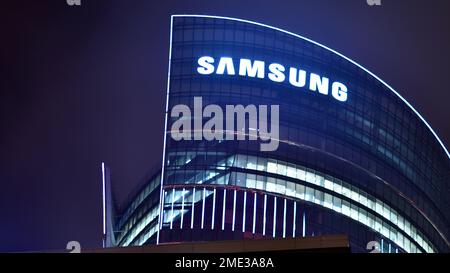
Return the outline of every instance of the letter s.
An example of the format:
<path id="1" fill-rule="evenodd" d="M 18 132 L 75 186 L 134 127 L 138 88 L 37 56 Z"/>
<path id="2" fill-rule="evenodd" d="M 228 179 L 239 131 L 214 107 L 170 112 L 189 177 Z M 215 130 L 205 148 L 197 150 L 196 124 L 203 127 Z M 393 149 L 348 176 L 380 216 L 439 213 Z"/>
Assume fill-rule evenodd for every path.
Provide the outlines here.
<path id="1" fill-rule="evenodd" d="M 269 65 L 269 69 L 270 73 L 268 75 L 269 79 L 275 82 L 282 82 L 285 80 L 285 76 L 283 72 L 285 71 L 285 67 L 283 65 L 275 63 L 273 63 Z"/>
<path id="2" fill-rule="evenodd" d="M 213 68 L 215 67 L 211 64 L 214 63 L 214 58 L 213 58 L 209 56 L 203 56 L 198 59 L 198 63 L 199 67 L 197 68 L 197 72 L 200 74 L 204 75 L 208 75 L 213 73 L 215 68 Z"/>

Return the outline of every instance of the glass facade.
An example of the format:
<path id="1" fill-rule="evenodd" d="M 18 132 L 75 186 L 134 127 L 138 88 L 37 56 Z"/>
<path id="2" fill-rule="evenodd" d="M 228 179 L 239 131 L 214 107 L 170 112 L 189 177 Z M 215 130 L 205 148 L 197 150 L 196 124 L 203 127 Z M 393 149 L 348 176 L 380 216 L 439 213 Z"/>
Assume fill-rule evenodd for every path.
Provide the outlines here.
<path id="1" fill-rule="evenodd" d="M 331 50 L 305 38 L 275 28 L 237 19 L 188 15 L 172 17 L 167 126 L 162 173 L 153 177 L 128 206 L 115 227 L 117 245 L 123 246 L 170 242 L 238 239 L 247 238 L 313 236 L 329 234 L 348 234 L 352 251 L 365 252 L 368 241 L 379 241 L 383 252 L 449 252 L 450 212 L 449 194 L 450 162 L 447 151 L 426 123 L 405 100 L 378 78 L 354 62 Z M 203 105 L 215 104 L 225 109 L 227 105 L 279 105 L 279 145 L 276 151 L 262 152 L 258 141 L 244 140 L 173 140 L 170 129 L 177 118 L 171 118 L 170 109 L 181 104 L 194 109 L 194 97 L 202 97 Z M 211 56 L 217 61 L 222 57 L 231 57 L 238 71 L 239 59 L 262 60 L 300 69 L 344 83 L 348 90 L 345 101 L 284 82 L 276 82 L 257 77 L 213 73 L 209 75 L 198 73 L 200 56 Z"/>

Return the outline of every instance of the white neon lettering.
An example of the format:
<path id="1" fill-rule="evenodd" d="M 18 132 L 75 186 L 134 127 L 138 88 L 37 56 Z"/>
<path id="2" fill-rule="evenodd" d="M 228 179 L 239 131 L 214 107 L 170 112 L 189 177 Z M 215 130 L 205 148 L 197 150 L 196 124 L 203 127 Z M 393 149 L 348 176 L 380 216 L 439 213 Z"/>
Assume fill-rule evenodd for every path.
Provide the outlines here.
<path id="1" fill-rule="evenodd" d="M 263 79 L 265 74 L 265 63 L 262 61 L 255 60 L 252 65 L 252 61 L 248 59 L 240 59 L 239 71 L 239 75 L 243 76 L 256 77 Z"/>
<path id="2" fill-rule="evenodd" d="M 332 81 L 327 77 L 322 76 L 315 73 L 309 73 L 304 70 L 294 67 L 285 67 L 284 65 L 277 63 L 269 63 L 266 70 L 266 62 L 259 60 L 252 60 L 243 58 L 239 60 L 239 68 L 238 75 L 244 77 L 248 77 L 264 79 L 266 75 L 268 79 L 274 82 L 282 83 L 286 81 L 286 73 L 289 69 L 288 82 L 294 87 L 301 88 L 305 88 L 323 95 L 328 95 L 331 83 L 331 94 L 333 98 L 341 102 L 347 101 L 348 95 L 348 90 L 347 86 L 340 82 L 336 81 Z M 231 76 L 236 75 L 235 64 L 232 57 L 221 57 L 216 68 L 214 64 L 214 58 L 209 56 L 201 56 L 198 60 L 197 72 L 202 75 L 209 75 L 214 73 L 220 75 L 227 75 Z M 177 109 L 178 113 L 182 113 L 185 109 Z"/>
<path id="3" fill-rule="evenodd" d="M 339 82 L 334 82 L 332 85 L 332 96 L 336 99 L 343 102 L 347 100 L 347 91 L 348 93 L 347 87 L 343 84 Z"/>
<path id="4" fill-rule="evenodd" d="M 271 80 L 275 82 L 282 82 L 285 80 L 285 76 L 283 72 L 285 71 L 285 67 L 283 65 L 275 63 L 273 63 L 269 65 L 269 69 L 270 73 L 268 74 L 268 78 Z"/>
<path id="5" fill-rule="evenodd" d="M 329 79 L 325 77 L 322 77 L 316 74 L 312 73 L 310 74 L 310 78 L 309 89 L 312 91 L 317 91 L 322 94 L 326 95 L 328 94 L 329 84 Z"/>
<path id="6" fill-rule="evenodd" d="M 201 57 L 198 59 L 198 63 L 200 67 L 197 68 L 197 71 L 199 74 L 206 75 L 212 74 L 214 71 L 214 67 L 213 62 L 214 64 L 214 58 L 207 56 L 203 56 L 205 57 Z"/>
<path id="7" fill-rule="evenodd" d="M 306 84 L 306 71 L 302 70 L 298 70 L 295 68 L 290 68 L 289 81 L 293 86 L 298 87 L 304 87 Z"/>
<path id="8" fill-rule="evenodd" d="M 229 75 L 235 75 L 235 71 L 233 62 L 232 58 L 228 57 L 222 57 L 219 62 L 216 73 L 219 74 L 224 74 L 226 68 L 228 76 Z"/>

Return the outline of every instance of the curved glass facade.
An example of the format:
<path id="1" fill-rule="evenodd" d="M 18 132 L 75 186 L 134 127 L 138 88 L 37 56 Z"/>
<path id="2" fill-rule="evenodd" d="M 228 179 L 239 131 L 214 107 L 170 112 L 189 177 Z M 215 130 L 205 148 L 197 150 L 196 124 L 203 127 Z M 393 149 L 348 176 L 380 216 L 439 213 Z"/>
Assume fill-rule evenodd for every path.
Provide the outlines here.
<path id="1" fill-rule="evenodd" d="M 238 19 L 204 16 L 172 16 L 171 42 L 165 146 L 162 172 L 151 179 L 124 212 L 115 228 L 117 245 L 123 246 L 170 242 L 294 236 L 313 236 L 329 234 L 348 234 L 353 251 L 364 252 L 369 241 L 379 241 L 383 252 L 449 252 L 450 210 L 449 196 L 450 162 L 447 151 L 430 127 L 402 97 L 377 77 L 354 62 L 336 52 L 303 37 L 271 27 Z M 177 119 L 170 116 L 170 110 L 180 104 L 195 110 L 194 97 L 201 97 L 204 105 L 216 105 L 225 109 L 227 105 L 279 105 L 279 123 L 278 150 L 261 152 L 259 141 L 243 140 L 175 140 L 170 129 Z M 285 72 L 286 81 L 278 81 L 273 76 L 255 73 L 253 77 L 244 76 L 239 72 L 241 59 L 259 60 L 278 65 L 276 70 Z M 230 74 L 231 67 L 225 64 L 222 71 L 216 63 L 227 57 L 236 70 Z M 334 88 L 336 82 L 345 84 L 345 99 L 343 93 Z M 296 86 L 289 77 L 293 67 L 298 77 Z M 202 73 L 215 64 L 215 73 Z M 201 67 L 201 56 L 211 57 Z M 321 89 L 321 84 L 328 84 L 331 89 Z M 306 75 L 302 83 L 300 70 Z M 318 88 L 311 88 L 314 79 Z M 247 116 L 246 123 L 252 124 Z"/>

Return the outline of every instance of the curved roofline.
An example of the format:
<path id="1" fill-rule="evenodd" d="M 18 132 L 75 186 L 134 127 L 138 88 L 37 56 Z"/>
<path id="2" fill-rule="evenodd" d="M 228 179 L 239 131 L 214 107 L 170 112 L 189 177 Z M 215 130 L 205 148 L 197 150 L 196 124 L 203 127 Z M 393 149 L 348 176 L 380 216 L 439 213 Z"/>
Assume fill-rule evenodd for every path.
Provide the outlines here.
<path id="1" fill-rule="evenodd" d="M 307 41 L 323 48 L 345 59 L 358 67 L 366 72 L 372 76 L 384 85 L 401 99 L 422 121 L 428 128 L 434 136 L 441 146 L 449 159 L 450 159 L 450 154 L 444 144 L 430 125 L 418 111 L 403 97 L 392 87 L 376 75 L 355 61 L 336 51 L 326 46 L 315 41 L 297 34 L 279 28 L 264 24 L 253 21 L 229 17 L 218 16 L 206 15 L 184 14 L 178 14 L 170 16 L 172 21 L 174 17 L 194 17 L 209 18 L 230 20 L 252 24 L 279 31 L 296 37 Z"/>

